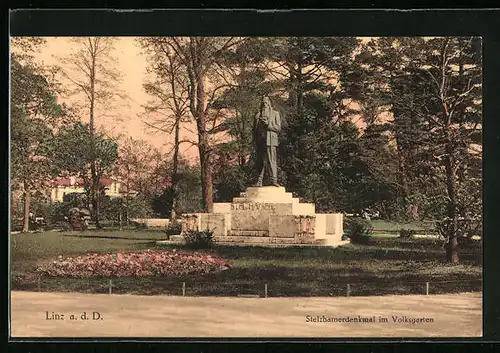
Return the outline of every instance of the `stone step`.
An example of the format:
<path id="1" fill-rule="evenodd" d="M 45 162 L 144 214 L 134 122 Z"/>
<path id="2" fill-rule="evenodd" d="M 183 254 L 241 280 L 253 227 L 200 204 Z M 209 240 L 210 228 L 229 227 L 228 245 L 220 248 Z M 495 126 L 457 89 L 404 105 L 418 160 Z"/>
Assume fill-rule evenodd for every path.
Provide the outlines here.
<path id="1" fill-rule="evenodd" d="M 269 233 L 268 231 L 258 230 L 229 230 L 228 232 L 228 236 L 242 236 L 261 237 L 266 237 L 270 234 Z"/>
<path id="2" fill-rule="evenodd" d="M 266 203 L 287 204 L 291 204 L 289 203 L 298 204 L 299 202 L 300 201 L 296 198 L 292 198 L 291 195 L 289 198 L 285 198 L 275 199 L 271 197 L 265 198 L 257 198 L 239 197 L 235 197 L 232 199 L 232 203 Z"/>
<path id="3" fill-rule="evenodd" d="M 324 243 L 315 242 L 307 244 L 305 243 L 301 244 L 292 242 L 288 243 L 274 243 L 256 242 L 258 241 L 252 242 L 235 242 L 221 241 L 217 241 L 217 245 L 238 246 L 244 246 L 265 247 L 276 248 L 299 247 L 323 247 Z M 171 236 L 171 240 L 165 241 L 157 241 L 158 244 L 165 245 L 177 245 L 182 244 L 182 240 L 172 240 Z M 325 239 L 318 239 L 321 241 L 325 241 Z M 223 238 L 229 238 L 227 237 L 220 237 Z M 339 245 L 344 245 L 343 243 Z"/>
<path id="4" fill-rule="evenodd" d="M 270 243 L 270 238 L 268 237 L 264 237 L 242 236 L 216 236 L 214 238 L 217 243 L 266 243 L 266 244 Z"/>
<path id="5" fill-rule="evenodd" d="M 246 195 L 245 198 L 252 201 L 259 202 L 265 202 L 269 201 L 278 203 L 285 202 L 289 202 L 293 199 L 293 195 L 290 193 L 284 193 L 286 194 L 278 195 L 267 194 L 259 195 Z"/>
<path id="6" fill-rule="evenodd" d="M 223 244 L 236 244 L 234 243 L 243 244 L 286 244 L 293 245 L 293 244 L 302 246 L 303 245 L 327 245 L 327 239 L 315 239 L 311 242 L 307 241 L 303 243 L 294 238 L 288 237 L 268 237 L 267 235 L 255 236 L 231 235 L 229 236 L 215 236 L 214 239 L 216 243 Z M 167 242 L 174 242 L 179 243 L 184 241 L 184 237 L 181 235 L 172 235 Z M 263 234 L 268 232 L 262 231 Z"/>
<path id="7" fill-rule="evenodd" d="M 170 241 L 183 241 L 184 239 L 185 238 L 181 235 L 171 235 L 169 238 Z"/>

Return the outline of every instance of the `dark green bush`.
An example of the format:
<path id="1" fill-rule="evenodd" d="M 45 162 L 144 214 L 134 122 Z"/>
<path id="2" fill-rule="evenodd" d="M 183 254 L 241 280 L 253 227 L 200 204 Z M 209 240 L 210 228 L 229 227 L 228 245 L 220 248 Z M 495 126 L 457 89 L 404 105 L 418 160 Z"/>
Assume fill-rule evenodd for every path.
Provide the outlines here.
<path id="1" fill-rule="evenodd" d="M 165 232 L 168 236 L 173 235 L 177 235 L 181 234 L 182 228 L 181 222 L 178 222 L 180 221 L 173 219 L 175 220 L 170 221 L 168 225 L 167 226 L 166 225 Z"/>
<path id="2" fill-rule="evenodd" d="M 143 230 L 148 229 L 148 227 L 147 223 L 143 222 L 134 222 L 135 227 L 139 230 Z"/>
<path id="3" fill-rule="evenodd" d="M 368 244 L 372 234 L 373 230 L 372 225 L 370 221 L 362 218 L 354 217 L 352 218 L 346 218 L 344 225 L 344 232 L 346 236 L 350 239 L 352 244 Z"/>
<path id="4" fill-rule="evenodd" d="M 184 233 L 183 235 L 186 247 L 192 249 L 206 249 L 210 248 L 215 244 L 215 240 L 213 234 L 213 230 L 206 229 L 202 231 L 189 231 Z"/>
<path id="5" fill-rule="evenodd" d="M 416 230 L 408 229 L 400 229 L 399 233 L 399 237 L 402 239 L 408 239 L 413 238 L 416 234 L 417 233 Z"/>

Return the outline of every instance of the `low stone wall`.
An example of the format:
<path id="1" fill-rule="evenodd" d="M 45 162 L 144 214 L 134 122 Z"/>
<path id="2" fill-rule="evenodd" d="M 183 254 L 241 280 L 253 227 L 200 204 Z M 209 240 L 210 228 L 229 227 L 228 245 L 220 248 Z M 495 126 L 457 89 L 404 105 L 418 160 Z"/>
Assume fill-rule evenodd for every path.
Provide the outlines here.
<path id="1" fill-rule="evenodd" d="M 131 219 L 131 221 L 139 223 L 145 224 L 149 227 L 165 227 L 170 223 L 170 219 L 166 218 L 167 219 L 157 218 L 138 218 L 134 219 Z"/>

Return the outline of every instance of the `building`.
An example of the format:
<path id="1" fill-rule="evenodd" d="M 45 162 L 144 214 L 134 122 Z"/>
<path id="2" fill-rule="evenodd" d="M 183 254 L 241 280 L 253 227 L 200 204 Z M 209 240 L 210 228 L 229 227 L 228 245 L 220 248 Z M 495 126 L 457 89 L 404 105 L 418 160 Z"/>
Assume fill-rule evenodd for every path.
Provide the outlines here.
<path id="1" fill-rule="evenodd" d="M 70 177 L 68 178 L 59 178 L 53 181 L 50 195 L 52 202 L 63 202 L 64 196 L 68 194 L 75 193 L 83 193 L 85 192 L 83 180 L 82 178 Z M 106 195 L 112 197 L 121 197 L 125 194 L 121 188 L 121 183 L 116 180 L 109 178 L 101 178 L 100 182 L 104 187 Z"/>

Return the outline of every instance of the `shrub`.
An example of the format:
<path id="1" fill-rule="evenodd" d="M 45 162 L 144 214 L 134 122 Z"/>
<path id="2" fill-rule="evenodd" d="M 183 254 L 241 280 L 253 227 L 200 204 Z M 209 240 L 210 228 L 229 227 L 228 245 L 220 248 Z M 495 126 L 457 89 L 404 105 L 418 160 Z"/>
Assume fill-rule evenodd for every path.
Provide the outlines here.
<path id="1" fill-rule="evenodd" d="M 207 249 L 213 246 L 215 242 L 213 235 L 213 230 L 207 229 L 203 231 L 189 231 L 184 233 L 183 235 L 185 242 L 185 246 L 191 249 Z"/>
<path id="2" fill-rule="evenodd" d="M 181 234 L 182 228 L 181 222 L 178 222 L 180 221 L 174 219 L 166 226 L 165 231 L 165 232 L 168 236 L 173 235 L 177 235 Z"/>
<path id="3" fill-rule="evenodd" d="M 362 218 L 347 218 L 344 225 L 345 231 L 345 235 L 350 239 L 353 244 L 368 244 L 372 234 L 373 229 L 372 225 L 370 221 Z"/>
<path id="4" fill-rule="evenodd" d="M 149 229 L 148 228 L 147 223 L 143 222 L 133 222 L 132 222 L 134 226 L 135 224 L 136 229 L 141 230 Z"/>
<path id="5" fill-rule="evenodd" d="M 408 239 L 413 238 L 416 234 L 417 233 L 416 230 L 408 229 L 400 229 L 399 233 L 399 237 L 402 239 Z"/>

